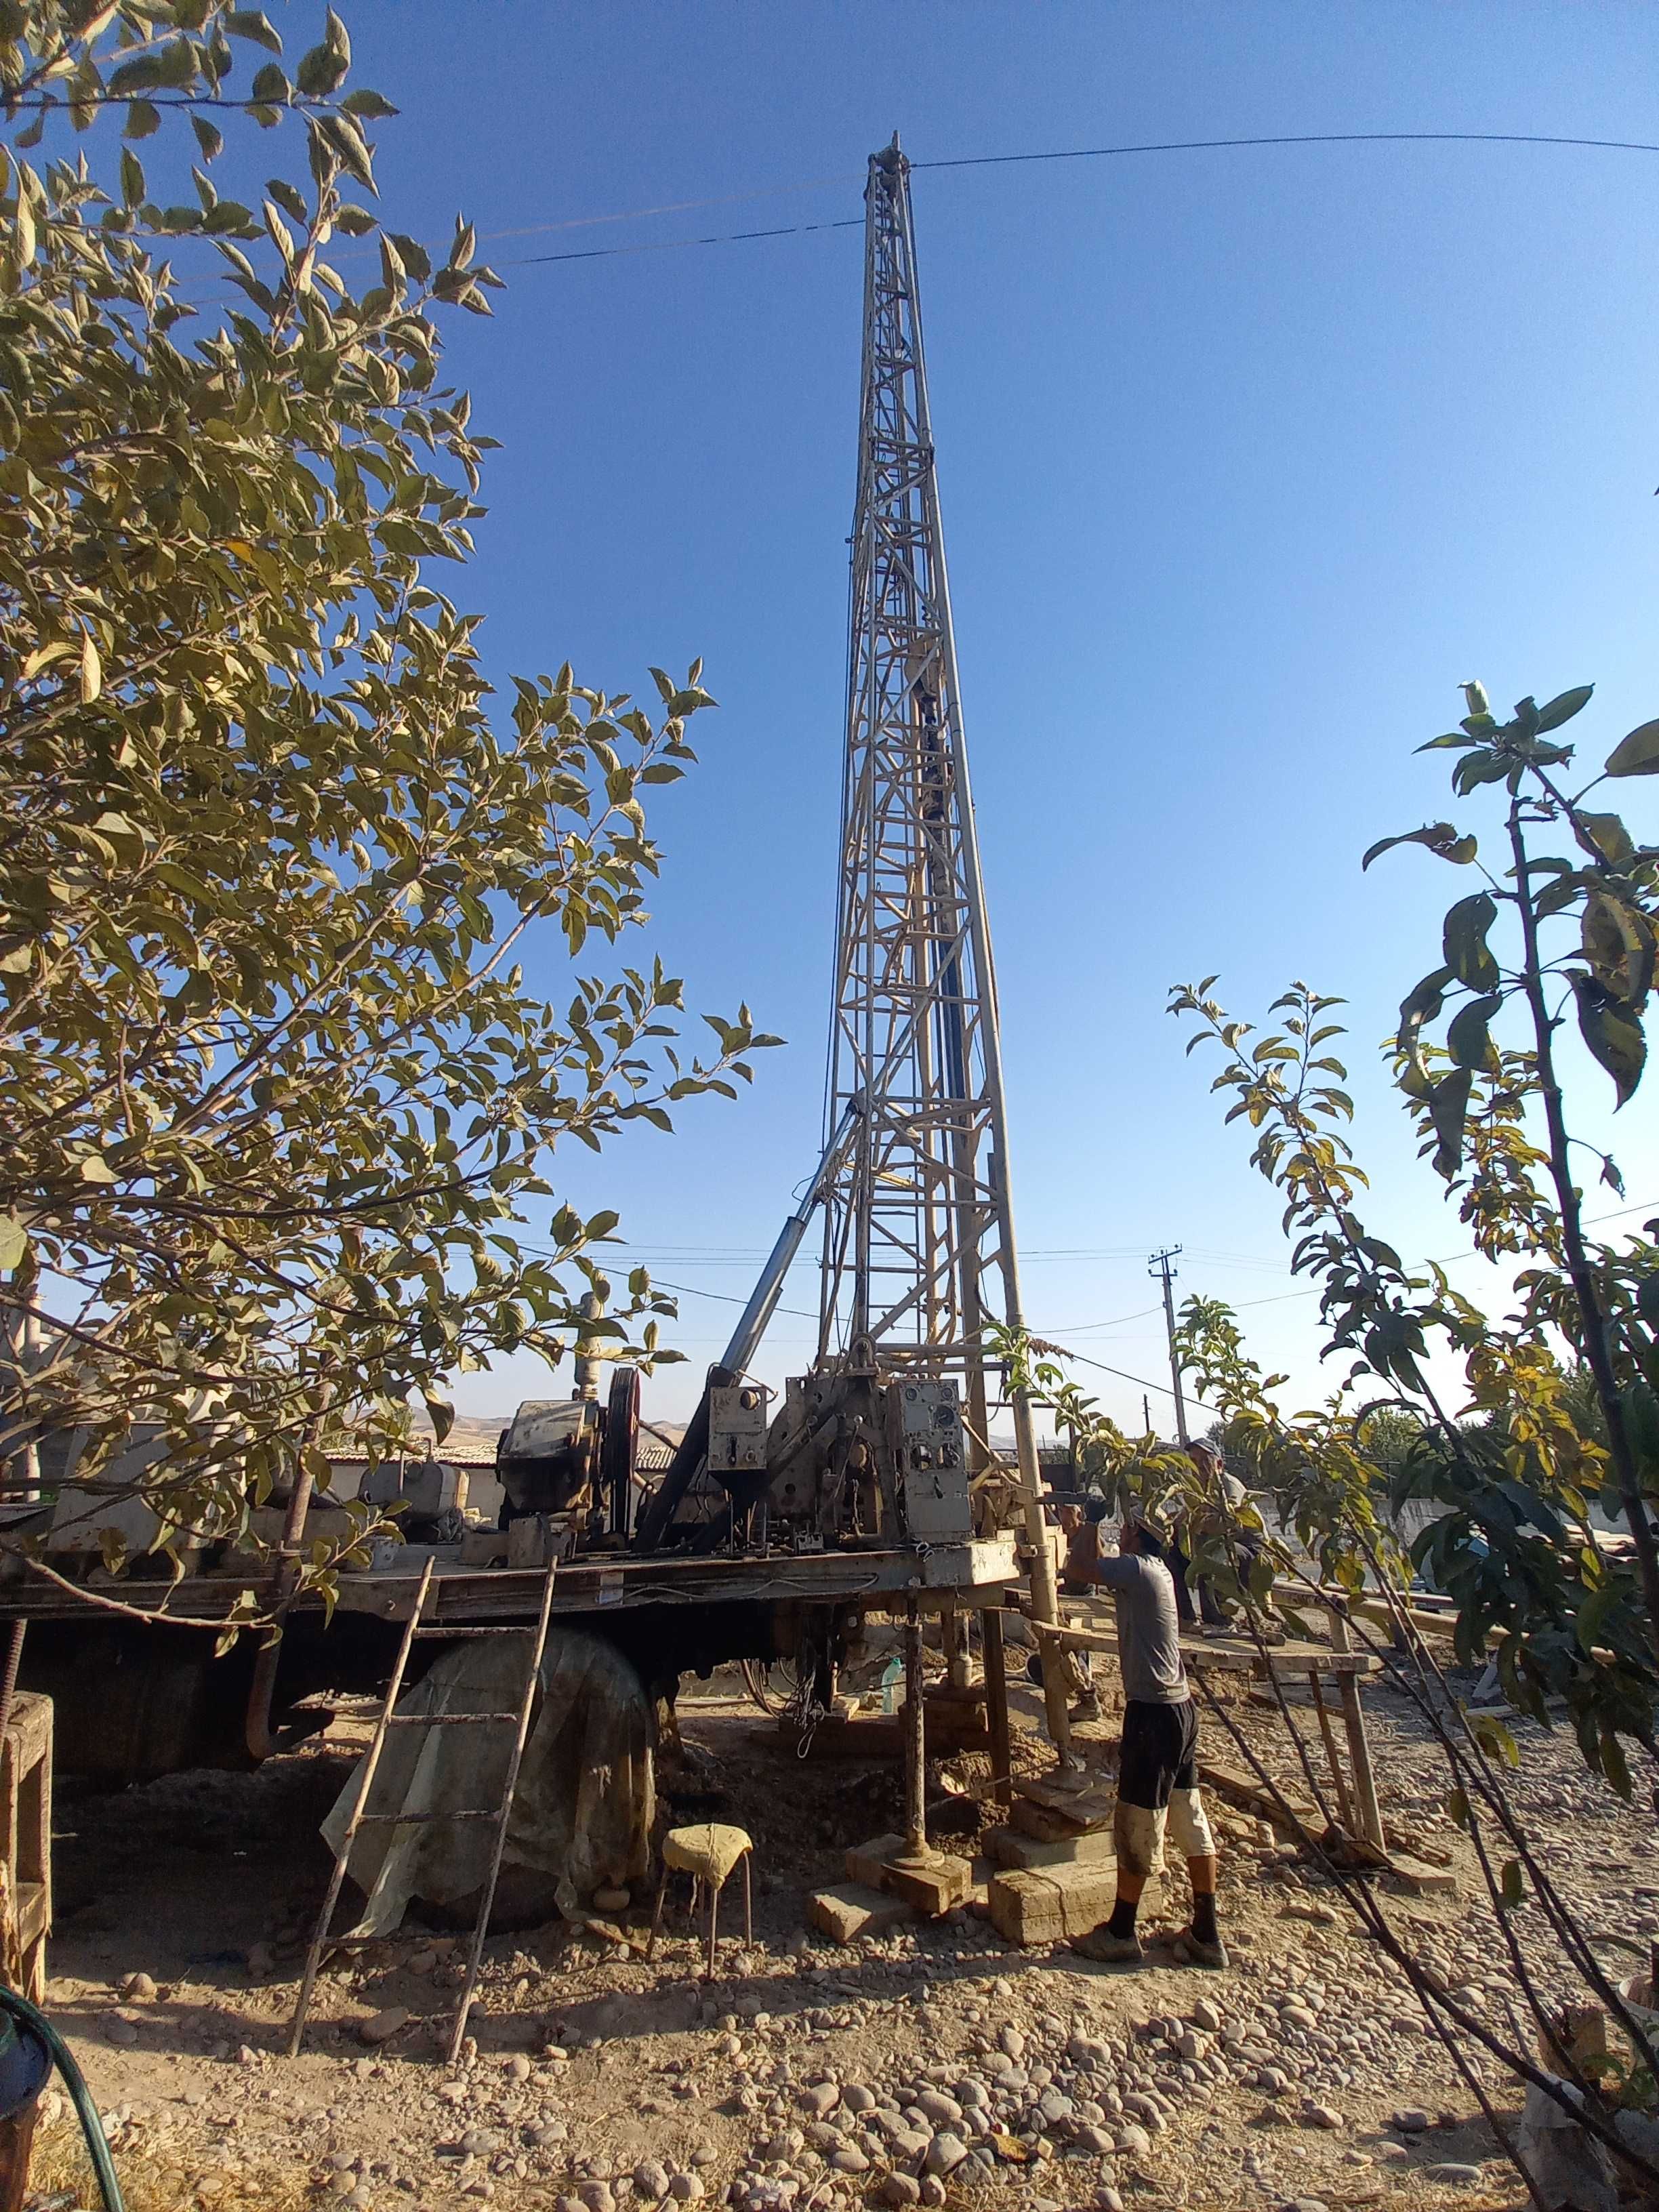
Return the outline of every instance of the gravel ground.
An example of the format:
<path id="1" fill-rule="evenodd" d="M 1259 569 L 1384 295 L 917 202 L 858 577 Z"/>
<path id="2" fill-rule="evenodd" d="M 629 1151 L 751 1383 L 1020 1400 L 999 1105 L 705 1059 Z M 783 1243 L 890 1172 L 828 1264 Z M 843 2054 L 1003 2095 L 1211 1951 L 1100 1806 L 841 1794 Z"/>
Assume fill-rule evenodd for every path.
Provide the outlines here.
<path id="1" fill-rule="evenodd" d="M 805 1890 L 840 1876 L 839 1850 L 891 1824 L 897 1776 L 780 1755 L 765 1722 L 708 1698 L 681 1708 L 696 1782 L 757 1837 L 756 1945 L 723 1942 L 717 1983 L 697 1980 L 702 1942 L 681 1917 L 647 1967 L 634 1951 L 553 1927 L 493 1941 L 465 2063 L 452 2074 L 441 2054 L 459 1970 L 453 1936 L 422 1929 L 341 1961 L 319 1985 L 315 2027 L 300 2060 L 280 2057 L 303 1942 L 327 1870 L 315 1823 L 345 1777 L 360 1722 L 248 1776 L 198 1774 L 59 1807 L 59 1916 L 50 2003 L 87 2072 L 138 2200 L 179 2206 L 518 2207 L 606 2212 L 629 2202 L 728 2201 L 749 2212 L 850 2212 L 861 2203 L 1060 2208 L 1510 2205 L 1522 2197 L 1464 2084 L 1386 1960 L 1331 1891 L 1254 1820 L 1221 1810 L 1222 1915 L 1234 1965 L 1219 1975 L 1181 1965 L 1165 1939 L 1187 1916 L 1184 1875 L 1155 1884 L 1142 1914 L 1149 1962 L 1137 1972 L 1093 1966 L 1066 1950 L 1016 1951 L 971 1913 L 837 1950 L 804 1930 Z M 1659 1931 L 1659 1864 L 1650 1810 L 1624 1808 L 1583 1775 L 1570 1737 L 1523 1728 L 1518 1793 L 1544 1856 L 1595 1935 L 1640 1944 Z M 1388 1692 L 1367 1692 L 1376 1765 L 1389 1817 L 1458 1859 L 1459 1895 L 1418 1899 L 1382 1876 L 1376 1891 L 1425 1960 L 1485 2016 L 1506 2021 L 1499 1937 L 1449 1821 L 1439 1762 L 1415 1717 Z M 1276 1717 L 1241 1701 L 1230 1710 L 1287 1780 L 1296 1765 Z M 45 2166 L 66 2171 L 63 2120 L 48 2129 Z M 1486 2070 L 1500 2112 L 1517 2109 L 1514 2083 Z M 1211 1719 L 1206 1747 L 1237 1765 Z M 1034 1726 L 1036 1699 L 1018 1693 L 1022 1724 Z M 972 1759 L 942 1777 L 975 1781 Z M 741 1925 L 728 1889 L 725 1927 Z"/>

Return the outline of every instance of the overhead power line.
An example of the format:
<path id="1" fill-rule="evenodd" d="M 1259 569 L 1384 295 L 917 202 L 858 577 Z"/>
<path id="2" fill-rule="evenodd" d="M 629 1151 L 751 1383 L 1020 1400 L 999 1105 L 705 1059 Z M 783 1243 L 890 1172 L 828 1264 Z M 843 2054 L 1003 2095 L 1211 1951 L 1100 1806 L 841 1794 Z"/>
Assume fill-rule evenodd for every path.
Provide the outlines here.
<path id="1" fill-rule="evenodd" d="M 1473 131 L 1364 131 L 1249 136 L 1166 142 L 1147 142 L 1088 148 L 959 157 L 911 161 L 913 171 L 1096 159 L 1198 151 L 1340 144 L 1387 143 L 1471 143 L 1518 144 L 1659 154 L 1659 144 L 1565 135 Z"/>
<path id="2" fill-rule="evenodd" d="M 1455 131 L 1380 131 L 1239 136 L 950 157 L 910 162 L 915 172 L 1112 159 L 1205 152 L 1352 145 L 1504 145 L 1659 155 L 1659 143 L 1565 134 Z M 862 216 L 759 229 L 512 258 L 499 262 L 501 267 L 539 265 L 803 235 L 863 228 Z M 561 220 L 485 234 L 486 239 L 508 239 L 608 224 L 820 189 L 844 180 L 828 177 L 755 191 Z"/>

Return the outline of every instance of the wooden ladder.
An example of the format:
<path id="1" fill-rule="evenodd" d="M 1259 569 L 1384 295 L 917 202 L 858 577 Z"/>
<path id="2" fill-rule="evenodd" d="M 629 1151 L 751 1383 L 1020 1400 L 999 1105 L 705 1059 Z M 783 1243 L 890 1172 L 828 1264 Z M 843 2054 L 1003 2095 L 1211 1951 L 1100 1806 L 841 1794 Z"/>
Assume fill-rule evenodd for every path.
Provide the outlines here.
<path id="1" fill-rule="evenodd" d="M 433 1825 L 449 1820 L 491 1822 L 495 1830 L 488 1875 L 482 1889 L 465 1978 L 447 2053 L 450 2065 L 458 2062 L 473 2002 L 523 1754 L 526 1744 L 550 1620 L 556 1569 L 548 1567 L 534 1631 L 509 1626 L 457 1627 L 425 1620 L 433 1578 L 433 1562 L 427 1559 L 368 1750 L 361 1765 L 353 1806 L 339 1844 L 328 1889 L 313 1933 L 289 2041 L 288 2056 L 296 2056 L 301 2048 L 316 1980 L 329 1941 L 329 1931 L 357 1835 L 364 1826 Z M 516 1732 L 499 1806 L 422 1814 L 367 1812 L 366 1808 L 388 1732 L 392 1728 L 511 1724 Z M 529 1637 L 530 1650 L 520 1703 L 516 1711 L 398 1715 L 395 1711 L 416 1638 L 434 1636 L 453 1638 Z"/>

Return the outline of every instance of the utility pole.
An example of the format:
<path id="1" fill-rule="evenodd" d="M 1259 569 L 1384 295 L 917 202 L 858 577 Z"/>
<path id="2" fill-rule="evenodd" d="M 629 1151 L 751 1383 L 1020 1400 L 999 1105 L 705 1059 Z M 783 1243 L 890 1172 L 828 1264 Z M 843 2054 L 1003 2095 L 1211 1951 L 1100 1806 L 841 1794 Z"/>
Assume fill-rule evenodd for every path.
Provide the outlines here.
<path id="1" fill-rule="evenodd" d="M 1161 1279 L 1178 1439 L 1183 1449 L 1189 1441 L 1181 1369 L 1176 1346 L 1176 1322 L 1171 1285 L 1177 1272 L 1170 1264 L 1183 1249 L 1178 1244 L 1152 1255 L 1148 1262 L 1149 1275 Z"/>
<path id="2" fill-rule="evenodd" d="M 826 1188 L 818 1365 L 878 1360 L 885 1370 L 959 1381 L 973 1467 L 989 1462 L 989 1408 L 1001 1390 L 988 1325 L 1024 1326 L 1012 1208 L 994 969 L 969 782 L 924 359 L 908 165 L 896 138 L 868 163 L 860 456 L 854 521 L 840 885 L 827 1127 L 854 1112 L 854 1139 Z M 1010 1394 L 1036 1620 L 1057 1620 L 1058 1601 L 1030 1399 L 1018 1389 Z M 1069 1735 L 1062 1669 L 1053 1663 L 1044 1672 L 1049 1733 L 1065 1762 Z"/>

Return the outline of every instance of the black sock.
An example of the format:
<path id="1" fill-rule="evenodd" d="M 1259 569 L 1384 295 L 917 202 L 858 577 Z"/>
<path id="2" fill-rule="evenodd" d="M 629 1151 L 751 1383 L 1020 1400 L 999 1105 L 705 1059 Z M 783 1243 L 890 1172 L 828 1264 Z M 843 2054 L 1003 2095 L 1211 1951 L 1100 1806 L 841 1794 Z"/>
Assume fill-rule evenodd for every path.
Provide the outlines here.
<path id="1" fill-rule="evenodd" d="M 1199 1942 L 1214 1943 L 1219 1940 L 1216 1909 L 1216 1899 L 1213 1893 L 1194 1893 L 1193 1934 Z"/>
<path id="2" fill-rule="evenodd" d="M 1122 1938 L 1134 1935 L 1139 1900 L 1131 1901 L 1118 1897 L 1108 1925 L 1108 1931 L 1112 1936 Z"/>

